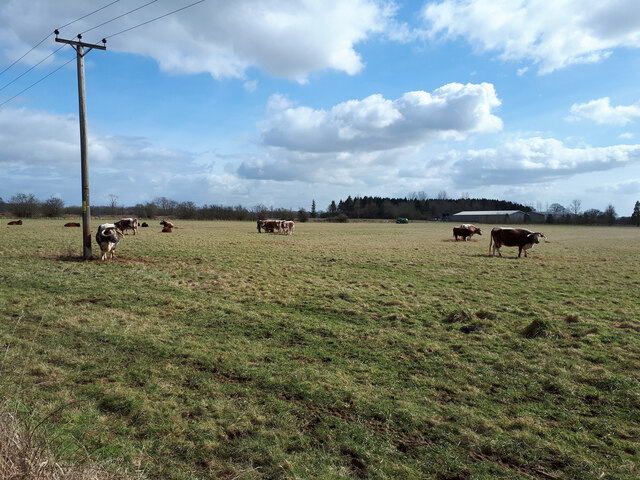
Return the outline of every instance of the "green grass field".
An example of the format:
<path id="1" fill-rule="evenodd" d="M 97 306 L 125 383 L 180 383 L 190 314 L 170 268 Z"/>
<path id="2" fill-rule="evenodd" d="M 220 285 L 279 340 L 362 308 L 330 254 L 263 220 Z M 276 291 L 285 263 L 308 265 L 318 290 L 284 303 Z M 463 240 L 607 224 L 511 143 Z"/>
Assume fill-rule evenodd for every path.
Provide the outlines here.
<path id="1" fill-rule="evenodd" d="M 89 458 L 105 465 L 116 463 L 155 479 L 339 479 L 640 479 L 640 228 L 539 226 L 549 239 L 529 251 L 529 258 L 516 259 L 517 249 L 503 247 L 503 259 L 488 255 L 490 225 L 470 242 L 453 242 L 450 223 L 409 223 L 298 224 L 294 236 L 258 234 L 254 223 L 177 221 L 173 234 L 161 234 L 158 222 L 122 240 L 115 261 L 81 261 L 81 229 L 62 228 L 62 220 L 27 220 L 22 227 L 0 226 L 0 372 L 5 406 L 35 424 L 62 454 L 73 459 Z M 464 325 L 480 325 L 485 333 L 461 333 Z"/>

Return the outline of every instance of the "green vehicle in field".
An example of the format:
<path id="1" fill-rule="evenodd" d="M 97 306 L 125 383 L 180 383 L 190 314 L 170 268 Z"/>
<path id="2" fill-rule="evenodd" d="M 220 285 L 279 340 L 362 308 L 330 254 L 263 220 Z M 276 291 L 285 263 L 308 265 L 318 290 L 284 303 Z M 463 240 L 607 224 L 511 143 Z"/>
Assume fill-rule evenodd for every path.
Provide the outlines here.
<path id="1" fill-rule="evenodd" d="M 409 222 L 408 218 L 398 217 L 396 221 L 397 224 L 408 224 Z"/>

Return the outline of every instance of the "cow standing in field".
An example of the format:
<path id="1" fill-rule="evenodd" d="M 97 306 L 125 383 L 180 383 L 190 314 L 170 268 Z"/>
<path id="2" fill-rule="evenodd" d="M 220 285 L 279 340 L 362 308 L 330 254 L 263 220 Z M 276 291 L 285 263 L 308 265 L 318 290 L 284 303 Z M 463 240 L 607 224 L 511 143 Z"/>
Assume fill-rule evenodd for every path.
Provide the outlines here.
<path id="1" fill-rule="evenodd" d="M 282 229 L 283 233 L 289 235 L 293 235 L 294 231 L 295 225 L 294 221 L 283 221 L 282 225 Z"/>
<path id="2" fill-rule="evenodd" d="M 132 230 L 134 235 L 136 235 L 138 231 L 138 222 L 137 218 L 124 218 L 115 223 L 116 227 L 124 234 L 128 229 Z"/>
<path id="3" fill-rule="evenodd" d="M 281 220 L 258 220 L 257 226 L 258 228 L 258 233 L 261 233 L 261 229 L 266 233 L 280 233 L 280 228 Z"/>
<path id="4" fill-rule="evenodd" d="M 475 234 L 482 235 L 481 229 L 474 226 L 470 224 L 463 224 L 458 227 L 453 227 L 453 234 L 455 238 L 455 241 L 458 241 L 458 237 L 461 237 L 463 241 L 467 241 L 467 238 L 471 238 Z"/>
<path id="5" fill-rule="evenodd" d="M 112 260 L 114 257 L 115 249 L 123 237 L 123 233 L 113 224 L 106 223 L 99 226 L 96 236 L 96 241 L 99 245 L 101 250 L 101 260 L 106 260 L 108 255 Z"/>
<path id="6" fill-rule="evenodd" d="M 64 223 L 64 227 L 81 227 L 80 223 L 74 222 L 69 222 L 65 224 Z"/>
<path id="7" fill-rule="evenodd" d="M 6 224 L 10 226 L 23 225 L 23 223 L 21 219 L 17 221 L 11 221 Z"/>
<path id="8" fill-rule="evenodd" d="M 496 249 L 500 257 L 502 257 L 500 250 L 501 246 L 515 247 L 519 247 L 518 259 L 524 249 L 524 256 L 527 257 L 527 250 L 531 248 L 538 243 L 540 238 L 546 238 L 541 232 L 532 232 L 528 229 L 504 227 L 494 227 L 491 232 L 491 236 L 489 248 L 489 252 L 492 253 L 492 242 L 493 244 L 493 255 L 495 256 Z"/>

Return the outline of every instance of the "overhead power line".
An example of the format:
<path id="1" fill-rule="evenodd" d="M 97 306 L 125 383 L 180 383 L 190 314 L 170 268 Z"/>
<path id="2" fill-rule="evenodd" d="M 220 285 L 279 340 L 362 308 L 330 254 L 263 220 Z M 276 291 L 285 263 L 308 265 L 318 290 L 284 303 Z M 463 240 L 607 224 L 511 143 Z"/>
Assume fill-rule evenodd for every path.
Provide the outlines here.
<path id="1" fill-rule="evenodd" d="M 24 54 L 9 65 L 0 72 L 0 76 L 15 65 L 21 60 L 34 50 L 50 37 L 54 32 L 50 32 L 44 37 L 35 45 Z M 58 28 L 57 30 L 60 30 L 73 24 L 98 12 L 114 4 L 119 2 L 121 0 L 115 0 L 95 10 L 72 21 Z M 43 61 L 48 58 L 50 57 L 46 57 Z"/>
<path id="2" fill-rule="evenodd" d="M 64 47 L 62 46 L 57 49 L 41 60 L 28 69 L 20 75 L 15 78 L 1 87 L 0 86 L 0 91 L 4 90 L 7 87 L 12 84 L 19 79 L 41 64 L 56 53 Z"/>
<path id="3" fill-rule="evenodd" d="M 81 33 L 83 35 L 89 32 L 107 24 L 119 19 L 132 13 L 150 5 L 158 1 L 159 0 L 152 0 L 147 3 L 125 13 L 111 19 L 93 27 Z"/>
<path id="4" fill-rule="evenodd" d="M 111 38 L 124 33 L 164 18 L 176 13 L 194 6 L 198 4 L 202 3 L 207 0 L 199 0 L 195 2 L 175 10 L 149 20 L 134 26 L 128 28 L 113 34 L 105 36 L 105 38 Z"/>
<path id="5" fill-rule="evenodd" d="M 13 96 L 2 103 L 0 103 L 0 107 L 3 106 L 24 93 L 30 89 L 50 76 L 54 74 L 77 58 L 73 57 L 63 64 L 51 72 L 30 85 L 29 86 Z"/>
<path id="6" fill-rule="evenodd" d="M 198 0 L 187 5 L 133 26 L 104 37 L 111 38 L 151 23 L 202 3 L 207 0 Z M 1 107 L 13 100 L 60 70 L 75 59 L 72 58 L 49 73 L 31 84 L 21 91 L 0 104 Z M 64 46 L 62 46 L 10 82 L 0 87 L 0 91 L 12 84 L 59 51 Z M 137 8 L 83 32 L 85 33 L 116 20 L 156 2 L 158 0 L 153 0 Z M 58 30 L 69 26 L 120 1 L 121 0 L 114 0 L 106 5 L 62 26 Z M 50 34 L 47 36 L 21 57 L 0 73 L 1 75 L 36 48 L 48 38 Z"/>

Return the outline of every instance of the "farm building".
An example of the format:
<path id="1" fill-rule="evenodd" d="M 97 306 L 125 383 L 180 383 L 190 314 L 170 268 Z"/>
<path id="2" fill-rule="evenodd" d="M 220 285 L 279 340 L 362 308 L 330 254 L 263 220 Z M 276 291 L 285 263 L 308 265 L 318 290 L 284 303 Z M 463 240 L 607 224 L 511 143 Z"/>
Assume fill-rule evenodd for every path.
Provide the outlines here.
<path id="1" fill-rule="evenodd" d="M 463 223 L 469 223 L 473 222 L 480 223 L 528 223 L 526 222 L 540 223 L 544 222 L 544 215 L 536 212 L 524 212 L 520 210 L 497 210 L 493 211 L 464 211 L 451 215 L 451 221 Z"/>

